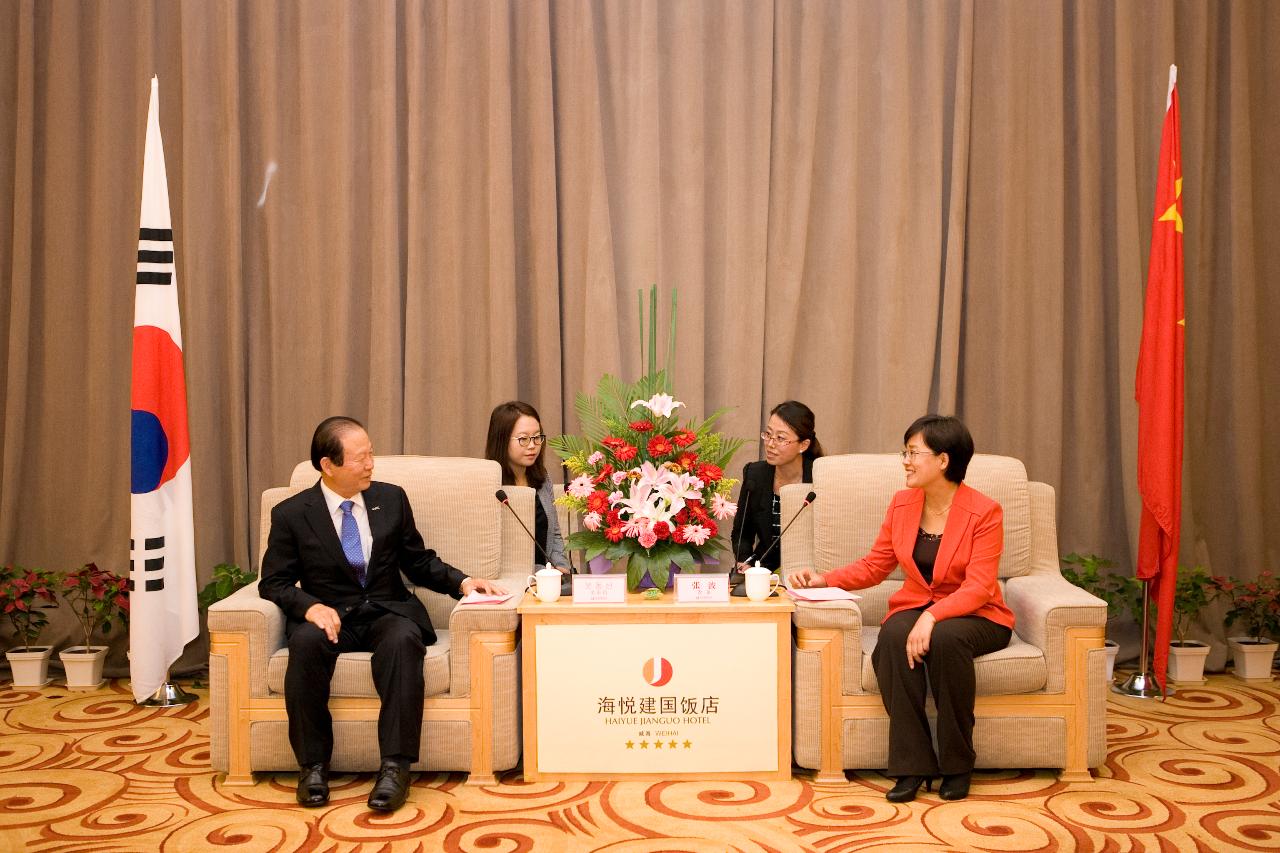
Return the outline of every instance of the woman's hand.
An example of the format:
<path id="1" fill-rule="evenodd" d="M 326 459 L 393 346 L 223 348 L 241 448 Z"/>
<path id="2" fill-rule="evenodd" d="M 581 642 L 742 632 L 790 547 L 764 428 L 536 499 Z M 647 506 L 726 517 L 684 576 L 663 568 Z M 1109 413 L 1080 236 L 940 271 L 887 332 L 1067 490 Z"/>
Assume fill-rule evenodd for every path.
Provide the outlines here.
<path id="1" fill-rule="evenodd" d="M 794 571 L 787 576 L 787 583 L 794 588 L 813 588 L 826 587 L 827 583 L 824 577 L 811 568 L 802 568 Z"/>
<path id="2" fill-rule="evenodd" d="M 929 650 L 931 634 L 936 622 L 935 617 L 927 611 L 922 612 L 908 636 L 906 642 L 906 651 L 909 668 L 914 669 L 915 663 L 922 663 L 925 656 Z"/>

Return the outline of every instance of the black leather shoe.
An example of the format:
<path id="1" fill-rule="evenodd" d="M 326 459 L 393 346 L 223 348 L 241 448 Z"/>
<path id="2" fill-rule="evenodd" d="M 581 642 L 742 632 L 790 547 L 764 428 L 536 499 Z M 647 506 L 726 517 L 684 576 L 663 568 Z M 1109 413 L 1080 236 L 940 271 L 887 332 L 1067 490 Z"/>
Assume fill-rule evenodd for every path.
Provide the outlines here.
<path id="1" fill-rule="evenodd" d="M 401 807 L 407 800 L 410 783 L 410 774 L 408 765 L 393 760 L 383 760 L 377 777 L 367 802 L 369 808 L 378 811 L 391 812 Z"/>
<path id="2" fill-rule="evenodd" d="M 969 792 L 971 777 L 971 773 L 967 773 L 943 776 L 939 791 L 939 797 L 944 800 L 960 800 L 966 798 Z"/>
<path id="3" fill-rule="evenodd" d="M 297 802 L 301 805 L 307 807 L 315 807 L 322 806 L 328 803 L 330 794 L 328 778 L 328 765 L 324 763 L 318 763 L 301 767 L 298 776 L 296 795 Z"/>
<path id="4" fill-rule="evenodd" d="M 895 785 L 886 795 L 886 799 L 891 802 L 908 802 L 914 800 L 920 787 L 925 786 L 926 791 L 930 791 L 932 787 L 932 777 L 920 776 L 906 776 L 898 779 Z"/>

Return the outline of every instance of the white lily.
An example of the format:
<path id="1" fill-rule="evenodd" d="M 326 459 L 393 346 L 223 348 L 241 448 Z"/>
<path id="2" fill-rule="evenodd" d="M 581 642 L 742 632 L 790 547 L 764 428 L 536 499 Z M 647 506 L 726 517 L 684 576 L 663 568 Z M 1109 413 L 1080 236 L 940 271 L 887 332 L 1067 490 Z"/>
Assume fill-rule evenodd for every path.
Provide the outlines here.
<path id="1" fill-rule="evenodd" d="M 675 401 L 671 395 L 659 393 L 647 400 L 636 400 L 631 405 L 631 409 L 642 405 L 655 415 L 664 418 L 669 417 L 675 408 L 685 406 L 683 402 Z"/>

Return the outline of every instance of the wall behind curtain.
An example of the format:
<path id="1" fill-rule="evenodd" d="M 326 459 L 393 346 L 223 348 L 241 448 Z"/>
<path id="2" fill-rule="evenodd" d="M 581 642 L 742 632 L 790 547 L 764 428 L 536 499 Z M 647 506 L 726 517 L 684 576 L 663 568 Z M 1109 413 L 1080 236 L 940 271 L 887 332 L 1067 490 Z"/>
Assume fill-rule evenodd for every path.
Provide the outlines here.
<path id="1" fill-rule="evenodd" d="M 1280 40 L 1280 10 L 1270 3 L 766 2 L 182 2 L 11 2 L 0 5 L 0 559 L 26 565 L 127 567 L 130 325 L 147 79 L 158 72 L 178 254 L 191 416 L 200 582 L 220 560 L 256 565 L 258 495 L 304 458 L 313 424 L 335 411 L 365 419 L 378 452 L 480 455 L 489 408 L 513 396 L 535 402 L 550 433 L 573 428 L 572 397 L 609 371 L 633 377 L 641 367 L 634 292 L 653 283 L 680 300 L 675 390 L 697 416 L 728 405 L 727 430 L 753 437 L 771 405 L 792 396 L 811 404 L 828 452 L 896 450 L 905 424 L 927 409 L 960 414 L 984 451 L 1014 455 L 1059 491 L 1060 549 L 1100 552 L 1130 567 L 1137 515 L 1133 387 L 1167 66 L 1178 62 L 1182 97 L 1188 326 L 1184 558 L 1247 577 L 1278 561 L 1280 499 L 1267 485 L 1280 457 L 1263 424 L 1280 422 L 1280 391 L 1264 377 L 1278 358 L 1280 241 L 1267 239 L 1263 218 L 1279 196 L 1280 70 L 1265 46 Z"/>

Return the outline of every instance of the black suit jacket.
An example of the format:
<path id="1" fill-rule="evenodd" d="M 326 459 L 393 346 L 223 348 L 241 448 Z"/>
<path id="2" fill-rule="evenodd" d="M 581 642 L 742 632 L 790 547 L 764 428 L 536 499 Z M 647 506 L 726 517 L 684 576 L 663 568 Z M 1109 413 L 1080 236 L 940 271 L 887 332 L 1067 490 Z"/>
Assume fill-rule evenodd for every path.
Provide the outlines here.
<path id="1" fill-rule="evenodd" d="M 267 550 L 263 560 L 259 594 L 278 605 L 287 615 L 289 632 L 305 620 L 305 612 L 317 602 L 333 607 L 342 619 L 364 601 L 412 620 L 421 628 L 426 645 L 435 642 L 435 634 L 424 606 L 404 585 L 401 572 L 416 584 L 455 597 L 467 576 L 440 559 L 433 550 L 426 548 L 415 523 L 409 500 L 404 490 L 393 484 L 373 482 L 363 494 L 372 536 L 372 548 L 367 571 L 368 587 L 362 588 L 345 555 L 318 481 L 313 487 L 283 501 L 273 508 Z"/>
<path id="2" fill-rule="evenodd" d="M 775 468 L 764 460 L 746 464 L 743 473 L 743 483 L 739 493 L 739 508 L 734 520 L 732 539 L 736 561 L 741 562 L 755 559 L 765 554 L 760 565 L 775 570 L 780 566 L 781 546 L 773 547 L 774 539 L 771 511 Z M 812 482 L 812 460 L 802 456 L 802 482 Z M 789 519 L 782 519 L 784 525 Z"/>

